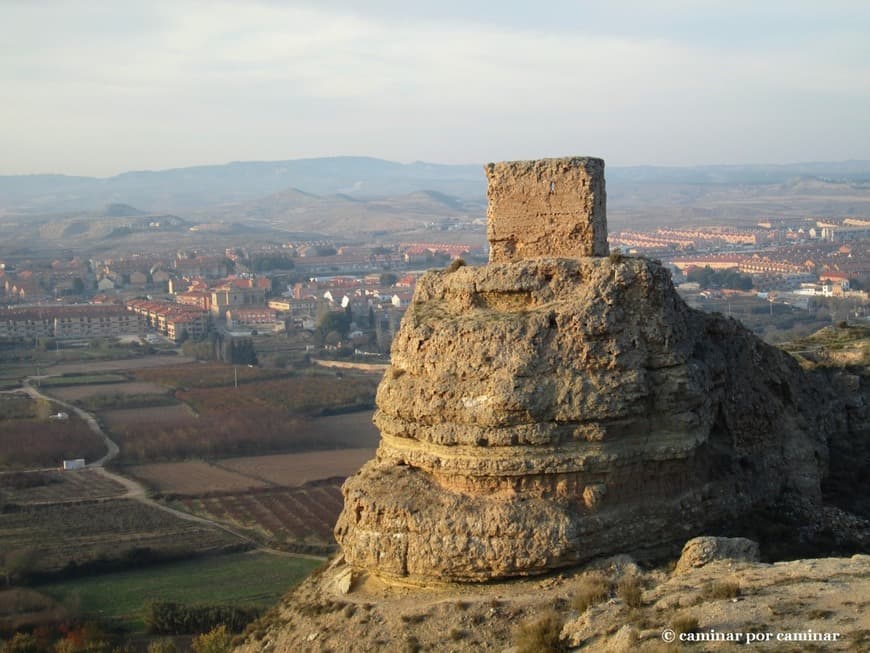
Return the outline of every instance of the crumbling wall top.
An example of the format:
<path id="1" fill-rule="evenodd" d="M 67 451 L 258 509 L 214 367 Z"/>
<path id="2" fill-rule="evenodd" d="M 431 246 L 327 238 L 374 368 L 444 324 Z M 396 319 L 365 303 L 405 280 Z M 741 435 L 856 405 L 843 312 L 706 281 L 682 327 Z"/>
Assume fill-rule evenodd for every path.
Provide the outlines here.
<path id="1" fill-rule="evenodd" d="M 548 159 L 491 163 L 485 166 L 488 183 L 488 235 L 491 263 L 539 257 L 565 257 L 604 256 L 608 254 L 606 215 L 606 200 L 603 159 L 588 157 L 565 157 Z"/>

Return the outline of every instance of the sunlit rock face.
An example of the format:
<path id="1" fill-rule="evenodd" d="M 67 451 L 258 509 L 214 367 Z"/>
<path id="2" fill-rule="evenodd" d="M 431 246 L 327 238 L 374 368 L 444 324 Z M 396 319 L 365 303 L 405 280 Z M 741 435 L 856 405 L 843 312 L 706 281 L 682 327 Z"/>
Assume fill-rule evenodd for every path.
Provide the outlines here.
<path id="1" fill-rule="evenodd" d="M 775 502 L 819 503 L 829 433 L 836 428 L 836 408 L 788 355 L 761 342 L 734 320 L 690 310 L 676 294 L 667 271 L 653 260 L 597 255 L 607 253 L 602 160 L 575 158 L 489 165 L 491 263 L 482 267 L 430 272 L 421 279 L 393 346 L 391 365 L 379 387 L 375 422 L 383 434 L 377 456 L 344 484 L 345 505 L 334 532 L 348 564 L 382 577 L 418 581 L 478 581 L 541 573 L 610 553 L 650 551 L 701 533 L 705 527 Z"/>

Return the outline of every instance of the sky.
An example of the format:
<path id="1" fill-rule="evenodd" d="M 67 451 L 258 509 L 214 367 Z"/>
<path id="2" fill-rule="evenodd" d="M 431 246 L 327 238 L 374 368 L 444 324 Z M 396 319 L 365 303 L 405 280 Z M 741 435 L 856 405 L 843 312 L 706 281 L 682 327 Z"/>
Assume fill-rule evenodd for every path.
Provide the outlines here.
<path id="1" fill-rule="evenodd" d="M 601 156 L 611 165 L 681 165 L 870 159 L 870 3 L 865 0 L 607 0 L 492 1 L 460 0 L 234 0 L 0 0 L 0 174 L 58 173 L 107 177 L 128 170 L 160 169 L 251 160 L 276 160 L 339 155 L 364 155 L 405 162 L 467 163 L 571 155 Z"/>

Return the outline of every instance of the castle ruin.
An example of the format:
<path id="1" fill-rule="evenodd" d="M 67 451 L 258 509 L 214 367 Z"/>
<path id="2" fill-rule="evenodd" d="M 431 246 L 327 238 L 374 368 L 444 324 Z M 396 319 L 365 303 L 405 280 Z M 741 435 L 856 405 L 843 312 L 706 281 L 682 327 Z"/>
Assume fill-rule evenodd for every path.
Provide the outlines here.
<path id="1" fill-rule="evenodd" d="M 545 256 L 571 258 L 587 256 L 604 256 L 608 255 L 604 161 L 600 158 L 568 157 L 538 160 L 491 163 L 485 166 L 488 183 L 488 237 L 490 245 L 490 262 L 505 262 Z"/>

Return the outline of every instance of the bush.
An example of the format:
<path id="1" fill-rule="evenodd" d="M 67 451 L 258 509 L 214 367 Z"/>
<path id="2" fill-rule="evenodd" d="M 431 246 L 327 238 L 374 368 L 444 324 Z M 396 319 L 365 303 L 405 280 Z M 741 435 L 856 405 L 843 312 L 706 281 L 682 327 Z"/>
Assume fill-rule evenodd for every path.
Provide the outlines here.
<path id="1" fill-rule="evenodd" d="M 400 617 L 403 623 L 410 624 L 419 624 L 425 621 L 428 616 L 424 613 L 420 614 L 405 614 Z"/>
<path id="2" fill-rule="evenodd" d="M 211 631 L 220 626 L 225 627 L 230 632 L 240 632 L 260 615 L 257 608 L 225 605 L 185 605 L 173 602 L 154 602 L 148 606 L 144 621 L 153 634 L 178 635 Z"/>
<path id="3" fill-rule="evenodd" d="M 177 647 L 172 639 L 164 639 L 160 640 L 157 640 L 150 642 L 147 649 L 147 653 L 178 653 Z"/>
<path id="4" fill-rule="evenodd" d="M 620 581 L 617 587 L 617 595 L 629 608 L 638 608 L 643 605 L 642 596 L 642 590 L 639 579 L 634 576 L 629 576 Z"/>
<path id="5" fill-rule="evenodd" d="M 600 574 L 591 574 L 583 577 L 572 600 L 572 606 L 581 614 L 587 610 L 590 606 L 600 603 L 607 599 L 611 590 L 611 584 L 607 578 Z"/>
<path id="6" fill-rule="evenodd" d="M 38 653 L 41 649 L 39 642 L 33 635 L 28 633 L 16 632 L 12 638 L 0 646 L 1 653 Z"/>
<path id="7" fill-rule="evenodd" d="M 460 268 L 467 265 L 465 261 L 461 258 L 455 258 L 450 264 L 447 269 L 451 273 L 456 271 Z"/>
<path id="8" fill-rule="evenodd" d="M 676 635 L 682 634 L 699 632 L 699 622 L 697 618 L 687 615 L 678 615 L 671 620 L 670 627 L 678 634 Z"/>
<path id="9" fill-rule="evenodd" d="M 707 599 L 730 599 L 740 596 L 740 587 L 738 583 L 731 581 L 716 581 L 705 586 L 702 593 L 703 597 Z"/>
<path id="10" fill-rule="evenodd" d="M 200 635 L 193 639 L 191 646 L 193 653 L 229 653 L 232 648 L 232 638 L 225 625 L 220 625 L 207 633 Z"/>
<path id="11" fill-rule="evenodd" d="M 554 611 L 548 611 L 536 619 L 527 621 L 517 627 L 514 636 L 514 643 L 516 647 L 517 653 L 561 653 L 567 650 L 567 643 L 561 640 L 562 620 Z"/>

